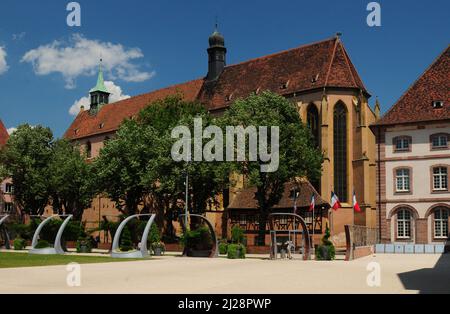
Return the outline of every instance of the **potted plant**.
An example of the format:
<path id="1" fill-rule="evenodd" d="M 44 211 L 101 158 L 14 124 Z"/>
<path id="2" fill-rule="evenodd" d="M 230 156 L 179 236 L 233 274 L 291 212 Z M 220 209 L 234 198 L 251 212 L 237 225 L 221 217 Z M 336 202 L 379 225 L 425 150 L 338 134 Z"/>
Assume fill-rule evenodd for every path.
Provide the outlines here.
<path id="1" fill-rule="evenodd" d="M 212 242 L 212 238 L 208 227 L 200 227 L 195 230 L 189 230 L 185 232 L 181 238 L 181 242 L 185 248 L 187 256 L 194 257 L 208 257 L 210 256 L 213 243 Z"/>
<path id="2" fill-rule="evenodd" d="M 160 241 L 152 243 L 151 248 L 155 256 L 160 256 L 165 253 L 165 244 L 163 242 Z"/>
<path id="3" fill-rule="evenodd" d="M 92 242 L 90 238 L 82 237 L 81 237 L 77 240 L 76 247 L 77 253 L 91 253 L 92 251 Z"/>
<path id="4" fill-rule="evenodd" d="M 246 249 L 244 245 L 242 244 L 229 244 L 228 247 L 227 258 L 230 259 L 245 259 Z"/>
<path id="5" fill-rule="evenodd" d="M 244 259 L 245 257 L 246 252 L 246 248 L 244 244 L 245 240 L 244 230 L 242 229 L 238 226 L 234 226 L 231 231 L 232 240 L 232 244 L 229 244 L 227 248 L 227 258 L 232 259 Z"/>
<path id="6" fill-rule="evenodd" d="M 322 240 L 322 244 L 318 246 L 317 246 L 315 254 L 317 260 L 325 260 L 329 261 L 335 259 L 335 248 L 332 242 L 329 240 L 330 236 L 330 230 L 328 226 L 327 224 L 325 234 Z"/>

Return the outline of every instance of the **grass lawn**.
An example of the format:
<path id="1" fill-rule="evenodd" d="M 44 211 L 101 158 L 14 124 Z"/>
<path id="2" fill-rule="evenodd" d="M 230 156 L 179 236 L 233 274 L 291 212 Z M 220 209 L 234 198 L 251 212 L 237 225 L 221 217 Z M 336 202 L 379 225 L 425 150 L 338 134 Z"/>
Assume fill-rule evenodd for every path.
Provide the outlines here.
<path id="1" fill-rule="evenodd" d="M 74 262 L 81 264 L 98 263 L 123 262 L 130 261 L 143 260 L 141 259 L 114 259 L 107 256 L 103 257 L 97 256 L 85 256 L 63 255 L 31 255 L 27 253 L 0 253 L 0 268 L 8 268 L 25 267 L 42 266 L 61 265 L 65 265 Z"/>

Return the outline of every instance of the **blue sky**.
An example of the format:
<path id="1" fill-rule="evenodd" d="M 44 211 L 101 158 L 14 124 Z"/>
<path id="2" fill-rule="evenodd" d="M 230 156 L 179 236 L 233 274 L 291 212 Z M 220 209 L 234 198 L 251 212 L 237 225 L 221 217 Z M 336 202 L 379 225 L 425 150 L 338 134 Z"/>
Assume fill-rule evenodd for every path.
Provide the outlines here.
<path id="1" fill-rule="evenodd" d="M 368 27 L 366 23 L 368 0 L 329 1 L 273 0 L 220 1 L 216 0 L 130 0 L 124 1 L 102 0 L 80 0 L 82 11 L 82 26 L 70 28 L 66 23 L 66 5 L 71 1 L 61 0 L 1 0 L 0 5 L 0 48 L 6 55 L 7 72 L 0 74 L 0 117 L 9 128 L 25 123 L 46 125 L 52 128 L 56 136 L 61 136 L 74 118 L 69 112 L 72 105 L 86 95 L 95 84 L 96 60 L 103 54 L 106 70 L 105 79 L 114 82 L 115 94 L 120 96 L 119 86 L 123 96 L 140 94 L 170 85 L 201 77 L 207 73 L 207 38 L 213 30 L 216 14 L 219 21 L 219 29 L 224 34 L 228 50 L 227 61 L 231 64 L 331 37 L 338 31 L 343 33 L 343 41 L 353 62 L 370 92 L 378 96 L 385 112 L 449 44 L 450 20 L 448 14 L 450 7 L 448 0 L 380 1 L 382 12 L 382 27 Z M 85 46 L 87 51 L 79 56 Z M 118 52 L 110 56 L 111 51 Z"/>

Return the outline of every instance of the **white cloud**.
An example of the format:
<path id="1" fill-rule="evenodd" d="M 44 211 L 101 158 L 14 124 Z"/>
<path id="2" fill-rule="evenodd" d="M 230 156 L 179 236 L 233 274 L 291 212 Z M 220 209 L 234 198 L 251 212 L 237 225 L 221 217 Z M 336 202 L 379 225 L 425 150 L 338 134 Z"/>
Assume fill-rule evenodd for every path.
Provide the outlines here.
<path id="1" fill-rule="evenodd" d="M 110 81 L 105 81 L 105 85 L 108 91 L 111 93 L 110 98 L 110 103 L 113 103 L 121 100 L 130 98 L 130 96 L 128 95 L 123 94 L 121 87 L 114 84 L 114 82 Z M 90 101 L 89 97 L 82 97 L 82 98 L 74 102 L 74 104 L 70 107 L 69 112 L 72 115 L 77 116 L 82 106 L 87 109 L 90 107 Z"/>
<path id="2" fill-rule="evenodd" d="M 4 47 L 0 46 L 0 75 L 3 74 L 8 71 L 9 67 L 7 64 L 6 59 L 7 54 Z"/>
<path id="3" fill-rule="evenodd" d="M 13 133 L 18 129 L 13 127 L 12 128 L 8 128 L 7 131 L 10 136 L 12 133 Z"/>
<path id="4" fill-rule="evenodd" d="M 151 78 L 155 75 L 155 71 L 151 72 L 141 71 L 137 65 L 132 63 L 133 60 L 142 58 L 144 56 L 142 52 L 139 48 L 126 48 L 120 44 L 115 44 L 108 42 L 102 42 L 98 40 L 91 40 L 86 38 L 79 34 L 75 34 L 70 39 L 69 43 L 65 43 L 60 41 L 55 41 L 49 44 L 40 46 L 27 52 L 23 57 L 21 61 L 31 63 L 37 75 L 47 75 L 53 73 L 61 73 L 65 80 L 66 84 L 66 88 L 74 88 L 76 78 L 80 76 L 94 76 L 97 72 L 100 56 L 103 60 L 103 67 L 111 79 L 119 79 L 129 82 L 141 82 Z"/>

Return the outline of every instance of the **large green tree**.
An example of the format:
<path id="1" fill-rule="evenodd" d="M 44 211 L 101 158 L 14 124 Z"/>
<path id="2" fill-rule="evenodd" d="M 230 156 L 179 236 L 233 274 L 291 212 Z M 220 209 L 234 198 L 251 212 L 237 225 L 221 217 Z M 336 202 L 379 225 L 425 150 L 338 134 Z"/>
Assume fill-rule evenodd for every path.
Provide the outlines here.
<path id="1" fill-rule="evenodd" d="M 143 203 L 145 197 L 150 192 L 152 187 L 147 182 L 156 180 L 153 169 L 161 146 L 161 141 L 156 134 L 153 128 L 145 126 L 134 120 L 126 120 L 121 126 L 114 139 L 109 140 L 101 151 L 99 157 L 94 161 L 95 183 L 97 193 L 105 192 L 109 198 L 115 202 L 118 209 L 125 215 L 132 215 L 136 213 L 140 204 Z M 155 180 L 143 181 L 144 175 Z"/>
<path id="2" fill-rule="evenodd" d="M 54 210 L 60 213 L 73 214 L 76 221 L 81 221 L 84 210 L 90 206 L 95 193 L 92 170 L 92 165 L 86 162 L 85 156 L 80 151 L 79 147 L 73 145 L 65 139 L 61 139 L 54 142 L 52 146 L 52 155 L 49 161 L 49 181 L 50 185 L 51 201 Z"/>
<path id="3" fill-rule="evenodd" d="M 49 179 L 50 175 L 48 163 L 52 156 L 52 148 L 53 136 L 52 131 L 48 128 L 40 126 L 33 127 L 27 124 L 20 126 L 10 137 L 2 155 L 3 163 L 7 173 L 13 180 L 15 188 L 15 199 L 23 210 L 24 213 L 35 215 L 42 215 L 50 197 L 50 190 Z"/>
<path id="4" fill-rule="evenodd" d="M 259 208 L 259 245 L 265 245 L 265 228 L 270 210 L 280 199 L 284 190 L 285 183 L 298 178 L 306 178 L 313 180 L 320 177 L 322 168 L 323 157 L 320 151 L 315 147 L 311 133 L 308 127 L 302 123 L 298 112 L 294 104 L 282 96 L 269 92 L 265 92 L 258 95 L 254 94 L 244 99 L 237 100 L 220 120 L 224 129 L 228 126 L 256 127 L 257 129 L 261 126 L 272 127 L 279 127 L 279 165 L 277 170 L 273 172 L 263 172 L 261 166 L 268 164 L 259 158 L 256 162 L 249 159 L 249 144 L 245 148 L 245 160 L 233 163 L 233 171 L 247 177 L 249 186 L 257 187 L 256 197 Z M 238 144 L 236 140 L 234 150 L 238 149 Z"/>
<path id="5" fill-rule="evenodd" d="M 189 175 L 189 210 L 193 213 L 202 213 L 210 206 L 217 205 L 216 196 L 223 191 L 228 173 L 224 165 L 216 162 L 197 161 L 187 162 L 176 162 L 171 155 L 172 146 L 177 139 L 171 137 L 172 130 L 178 126 L 187 126 L 194 135 L 194 118 L 202 118 L 204 128 L 215 121 L 204 107 L 200 103 L 183 101 L 181 95 L 175 95 L 156 102 L 140 112 L 139 121 L 143 126 L 152 127 L 160 140 L 160 147 L 157 158 L 152 161 L 152 167 L 147 168 L 148 172 L 143 176 L 147 186 L 152 186 L 151 196 L 156 210 L 160 213 L 159 217 L 166 217 L 161 223 L 165 224 L 166 235 L 173 236 L 172 219 L 176 218 L 176 213 L 182 210 L 184 204 L 186 171 Z"/>

